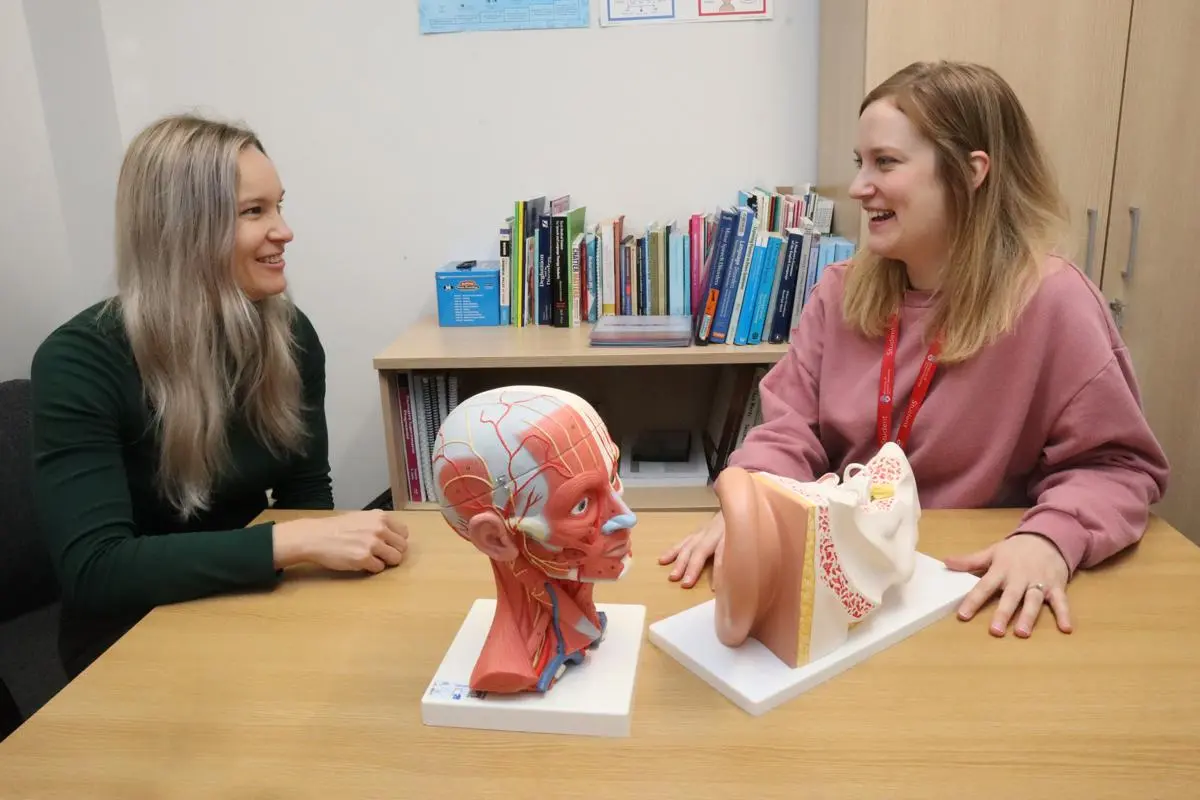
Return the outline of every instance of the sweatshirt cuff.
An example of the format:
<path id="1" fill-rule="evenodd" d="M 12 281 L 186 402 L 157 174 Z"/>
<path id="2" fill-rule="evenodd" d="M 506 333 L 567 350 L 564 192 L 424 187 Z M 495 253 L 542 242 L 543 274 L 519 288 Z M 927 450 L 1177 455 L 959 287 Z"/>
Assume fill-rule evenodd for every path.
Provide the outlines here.
<path id="1" fill-rule="evenodd" d="M 255 575 L 251 582 L 267 585 L 276 583 L 283 575 L 284 571 L 275 567 L 274 540 L 274 521 L 268 521 L 247 527 L 243 532 L 253 541 L 253 546 L 248 549 L 249 562 L 246 566 L 249 572 Z"/>
<path id="2" fill-rule="evenodd" d="M 1070 578 L 1075 574 L 1079 565 L 1085 558 L 1089 542 L 1089 535 L 1085 527 L 1072 515 L 1056 510 L 1049 509 L 1041 511 L 1033 512 L 1026 516 L 1018 527 L 1010 536 L 1022 533 L 1031 533 L 1040 535 L 1048 539 L 1056 546 L 1066 562 Z"/>

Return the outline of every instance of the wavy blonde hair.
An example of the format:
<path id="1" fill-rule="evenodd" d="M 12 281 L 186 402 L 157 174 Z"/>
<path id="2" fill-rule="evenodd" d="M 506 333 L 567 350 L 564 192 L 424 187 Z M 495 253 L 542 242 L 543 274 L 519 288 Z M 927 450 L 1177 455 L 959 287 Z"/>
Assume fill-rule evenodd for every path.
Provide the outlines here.
<path id="1" fill-rule="evenodd" d="M 995 70 L 978 64 L 942 61 L 910 63 L 872 90 L 860 104 L 860 114 L 874 102 L 887 99 L 896 105 L 934 147 L 939 178 L 947 192 L 951 239 L 948 263 L 954 265 L 941 276 L 937 304 L 927 332 L 942 334 L 940 361 L 952 363 L 965 360 L 1010 329 L 1039 282 L 1043 256 L 1060 248 L 1067 225 L 1066 205 L 1029 118 L 1011 87 Z M 898 311 L 908 283 L 903 264 L 874 254 L 864 248 L 856 254 L 848 272 L 843 311 L 848 322 L 867 336 L 882 336 L 892 314 Z M 970 154 L 978 149 L 989 154 L 990 168 L 979 188 L 974 190 Z"/>
<path id="2" fill-rule="evenodd" d="M 244 127 L 185 114 L 166 117 L 145 128 L 129 145 L 120 171 L 116 202 L 116 276 L 118 292 L 109 307 L 120 316 L 140 373 L 159 437 L 158 485 L 163 496 L 183 519 L 209 508 L 214 483 L 228 461 L 227 429 L 233 418 L 240 413 L 254 433 L 273 454 L 300 450 L 304 436 L 301 387 L 292 328 L 295 309 L 285 293 L 254 302 L 239 289 L 233 273 L 239 154 L 251 146 L 265 152 L 256 134 Z"/>

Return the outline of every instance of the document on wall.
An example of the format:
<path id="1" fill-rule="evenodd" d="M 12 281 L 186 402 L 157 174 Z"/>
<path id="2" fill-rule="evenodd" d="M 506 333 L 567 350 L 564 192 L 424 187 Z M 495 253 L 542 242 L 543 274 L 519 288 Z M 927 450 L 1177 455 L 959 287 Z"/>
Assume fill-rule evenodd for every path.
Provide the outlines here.
<path id="1" fill-rule="evenodd" d="M 601 26 L 681 22 L 726 22 L 769 19 L 773 18 L 775 0 L 601 0 Z"/>
<path id="2" fill-rule="evenodd" d="M 590 23 L 590 0 L 419 0 L 420 34 L 531 29 L 587 28 Z"/>

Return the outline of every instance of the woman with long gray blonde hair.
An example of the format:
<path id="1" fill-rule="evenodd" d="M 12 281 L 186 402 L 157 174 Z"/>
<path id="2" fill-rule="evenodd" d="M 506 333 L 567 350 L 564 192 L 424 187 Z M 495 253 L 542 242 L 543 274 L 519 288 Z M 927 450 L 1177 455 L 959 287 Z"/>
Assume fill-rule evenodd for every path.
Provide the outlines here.
<path id="1" fill-rule="evenodd" d="M 1016 94 L 996 71 L 974 63 L 912 63 L 877 86 L 861 103 L 854 159 L 859 169 L 848 190 L 866 214 L 865 242 L 851 260 L 827 267 L 804 305 L 785 356 L 759 384 L 763 422 L 750 432 L 726 464 L 809 482 L 866 462 L 889 442 L 905 449 L 924 508 L 1023 507 L 1020 522 L 1008 535 L 983 550 L 946 560 L 947 567 L 982 576 L 958 609 L 961 620 L 970 620 L 994 595 L 1000 595 L 987 630 L 993 635 L 1029 636 L 1047 603 L 1061 632 L 1073 630 L 1065 593 L 1069 577 L 1136 543 L 1145 532 L 1150 508 L 1166 491 L 1170 465 L 1142 413 L 1133 365 L 1099 291 L 1062 251 L 1065 210 L 1049 161 Z M 721 562 L 724 522 L 719 512 L 705 526 L 662 554 L 660 564 L 674 564 L 669 577 L 692 587 L 710 556 Z"/>
<path id="2" fill-rule="evenodd" d="M 94 303 L 55 330 L 39 347 L 32 364 L 35 465 L 34 488 L 40 526 L 59 571 L 63 594 L 59 648 L 68 674 L 77 674 L 154 605 L 184 601 L 216 593 L 271 585 L 291 566 L 307 560 L 330 569 L 380 571 L 403 560 L 408 530 L 391 515 L 376 511 L 247 526 L 270 503 L 289 509 L 333 508 L 325 411 L 325 354 L 311 321 L 288 298 L 284 254 L 293 235 L 282 214 L 284 189 L 259 137 L 246 127 L 185 114 L 162 118 L 141 131 L 128 146 L 118 180 L 115 222 L 117 295 Z"/>

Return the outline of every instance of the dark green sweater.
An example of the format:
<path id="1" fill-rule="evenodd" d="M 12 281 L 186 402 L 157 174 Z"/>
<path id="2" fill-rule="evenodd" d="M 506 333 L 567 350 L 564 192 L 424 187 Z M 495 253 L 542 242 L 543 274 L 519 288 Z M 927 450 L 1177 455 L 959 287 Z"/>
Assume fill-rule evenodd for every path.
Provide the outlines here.
<path id="1" fill-rule="evenodd" d="M 230 423 L 229 440 L 233 469 L 216 483 L 209 512 L 182 522 L 154 488 L 158 443 L 139 373 L 118 315 L 96 304 L 55 330 L 36 351 L 32 365 L 34 448 L 34 490 L 40 529 L 56 564 L 64 595 L 59 649 L 69 673 L 76 674 L 154 606 L 190 600 L 222 592 L 270 586 L 279 578 L 273 559 L 273 524 L 246 525 L 267 507 L 267 489 L 281 508 L 332 508 L 325 412 L 324 351 L 308 318 L 298 311 L 295 324 L 310 439 L 304 456 L 280 461 L 258 442 L 242 419 Z"/>

